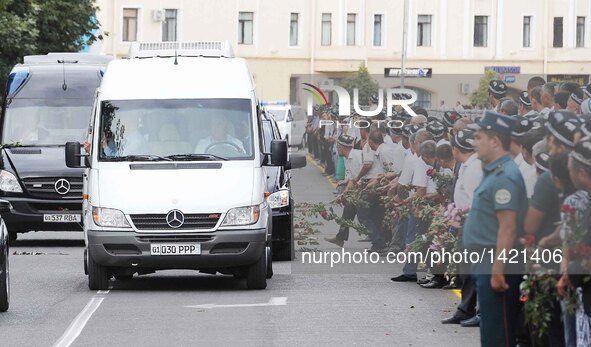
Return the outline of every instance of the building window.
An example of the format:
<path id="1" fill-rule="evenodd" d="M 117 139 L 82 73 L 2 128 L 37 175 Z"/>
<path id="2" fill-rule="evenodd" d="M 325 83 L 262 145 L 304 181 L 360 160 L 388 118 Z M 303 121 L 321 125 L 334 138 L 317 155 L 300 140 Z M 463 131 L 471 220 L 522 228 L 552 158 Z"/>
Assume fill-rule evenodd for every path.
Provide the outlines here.
<path id="1" fill-rule="evenodd" d="M 322 19 L 321 40 L 321 45 L 326 46 L 332 45 L 331 44 L 331 31 L 332 27 L 331 20 L 331 14 L 329 13 L 323 13 L 322 15 Z"/>
<path id="2" fill-rule="evenodd" d="M 423 108 L 427 109 L 431 108 L 431 93 L 422 89 L 418 88 L 417 88 L 412 87 L 408 88 L 416 92 L 417 96 L 417 100 L 416 101 L 413 105 L 419 106 Z"/>
<path id="3" fill-rule="evenodd" d="M 353 46 L 357 43 L 355 42 L 356 28 L 356 14 L 351 14 L 351 13 L 347 15 L 347 45 L 349 46 Z"/>
<path id="4" fill-rule="evenodd" d="M 579 16 L 578 18 L 577 16 L 576 35 L 576 46 L 577 48 L 586 46 L 585 45 L 585 17 Z"/>
<path id="5" fill-rule="evenodd" d="M 524 16 L 523 19 L 523 30 L 522 47 L 527 48 L 531 47 L 531 25 L 532 19 L 531 21 L 532 16 Z"/>
<path id="6" fill-rule="evenodd" d="M 432 15 L 418 15 L 417 26 L 417 46 L 421 46 L 430 47 L 431 45 L 431 31 Z"/>
<path id="7" fill-rule="evenodd" d="M 487 47 L 488 31 L 488 16 L 475 16 L 474 23 L 474 47 Z"/>
<path id="8" fill-rule="evenodd" d="M 171 41 L 177 41 L 177 9 L 165 9 L 165 20 L 162 24 L 162 42 Z"/>
<path id="9" fill-rule="evenodd" d="M 253 12 L 240 12 L 239 15 L 238 39 L 238 44 L 250 45 L 253 44 Z"/>
<path id="10" fill-rule="evenodd" d="M 137 41 L 137 29 L 138 13 L 138 9 L 124 8 L 123 11 L 123 18 L 122 37 L 122 41 L 130 42 Z"/>
<path id="11" fill-rule="evenodd" d="M 298 46 L 299 24 L 299 14 L 297 13 L 291 13 L 290 18 L 290 36 L 289 38 L 290 46 Z"/>
<path id="12" fill-rule="evenodd" d="M 554 17 L 553 34 L 553 47 L 558 48 L 563 47 L 563 17 Z"/>
<path id="13" fill-rule="evenodd" d="M 377 15 L 374 15 L 374 26 L 373 31 L 374 29 L 373 36 L 373 45 L 376 46 L 382 46 L 382 25 L 383 15 L 379 14 L 375 14 Z"/>

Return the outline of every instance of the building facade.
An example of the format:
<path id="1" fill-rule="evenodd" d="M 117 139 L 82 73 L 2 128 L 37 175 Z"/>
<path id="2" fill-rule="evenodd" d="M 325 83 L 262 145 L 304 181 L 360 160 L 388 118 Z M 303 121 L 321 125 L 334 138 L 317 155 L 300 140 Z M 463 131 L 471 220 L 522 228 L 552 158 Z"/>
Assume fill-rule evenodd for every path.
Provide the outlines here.
<path id="1" fill-rule="evenodd" d="M 97 16 L 104 32 L 109 33 L 95 50 L 120 57 L 127 56 L 131 42 L 188 41 L 229 40 L 237 56 L 247 59 L 257 85 L 257 93 L 262 100 L 286 100 L 292 103 L 302 103 L 301 83 L 313 74 L 317 84 L 329 84 L 349 75 L 363 63 L 384 87 L 400 86 L 398 75 L 402 57 L 405 0 L 96 0 L 100 10 Z M 404 86 L 416 89 L 422 104 L 434 107 L 445 101 L 446 105 L 468 102 L 468 96 L 476 87 L 486 67 L 497 71 L 513 91 L 523 90 L 531 75 L 542 75 L 553 81 L 569 79 L 588 84 L 591 66 L 591 0 L 408 0 L 406 66 L 408 75 L 425 77 L 407 77 Z"/>

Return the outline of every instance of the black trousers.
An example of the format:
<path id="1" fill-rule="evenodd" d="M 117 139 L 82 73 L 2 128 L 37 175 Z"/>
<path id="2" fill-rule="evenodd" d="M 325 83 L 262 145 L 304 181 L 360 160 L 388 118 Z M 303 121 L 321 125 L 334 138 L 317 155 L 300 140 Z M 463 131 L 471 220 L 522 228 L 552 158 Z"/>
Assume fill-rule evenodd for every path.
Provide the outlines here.
<path id="1" fill-rule="evenodd" d="M 345 219 L 353 221 L 354 220 L 357 213 L 357 209 L 354 205 L 350 204 L 345 204 L 344 208 L 343 209 L 342 218 Z M 338 233 L 337 233 L 336 237 L 338 240 L 347 241 L 349 237 L 349 227 L 347 226 L 341 226 Z"/>

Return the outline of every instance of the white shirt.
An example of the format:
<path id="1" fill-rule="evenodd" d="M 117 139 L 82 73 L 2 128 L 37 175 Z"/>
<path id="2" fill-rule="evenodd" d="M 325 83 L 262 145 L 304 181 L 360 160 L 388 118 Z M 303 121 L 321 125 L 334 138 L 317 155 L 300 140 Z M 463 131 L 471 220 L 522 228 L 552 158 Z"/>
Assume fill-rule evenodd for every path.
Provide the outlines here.
<path id="1" fill-rule="evenodd" d="M 404 153 L 404 148 L 400 145 L 394 143 L 390 145 L 383 143 L 376 149 L 376 153 L 383 168 L 384 172 L 393 172 L 400 175 L 404 161 L 405 156 Z"/>
<path id="2" fill-rule="evenodd" d="M 345 160 L 345 177 L 347 180 L 351 180 L 357 177 L 363 165 L 363 158 L 362 151 L 355 149 L 351 149 L 349 156 Z"/>
<path id="3" fill-rule="evenodd" d="M 415 169 L 416 163 L 419 159 L 417 155 L 411 151 L 409 155 L 406 156 L 403 165 L 399 180 L 399 184 L 402 185 L 407 186 L 411 184 L 413 179 L 413 174 Z"/>
<path id="4" fill-rule="evenodd" d="M 427 175 L 427 171 L 434 168 L 430 165 L 426 164 L 424 160 L 419 156 L 416 162 L 414 173 L 412 180 L 412 185 L 418 187 L 422 187 L 426 188 L 426 192 L 427 194 L 436 192 L 436 185 L 434 181 L 431 177 Z"/>
<path id="5" fill-rule="evenodd" d="M 519 153 L 513 160 L 517 165 L 520 171 L 525 183 L 526 188 L 526 192 L 528 199 L 533 195 L 534 187 L 537 181 L 537 177 L 536 169 L 534 165 L 529 165 L 524 159 L 522 153 Z"/>
<path id="6" fill-rule="evenodd" d="M 392 139 L 391 136 L 387 135 L 385 136 L 384 137 L 384 142 L 382 143 L 389 145 L 395 145 L 395 144 Z"/>
<path id="7" fill-rule="evenodd" d="M 462 163 L 458 172 L 458 178 L 456 182 L 454 193 L 454 203 L 457 208 L 470 208 L 471 206 L 475 189 L 479 186 L 483 176 L 482 163 L 478 158 L 476 153 L 474 153 L 463 163 Z"/>
<path id="8" fill-rule="evenodd" d="M 196 147 L 195 152 L 195 153 L 199 154 L 203 154 L 207 148 L 208 147 L 212 144 L 214 143 L 218 143 L 221 141 L 214 141 L 212 136 L 203 139 L 199 141 Z M 226 135 L 226 140 L 221 142 L 229 142 L 234 144 L 243 152 L 241 153 L 245 153 L 245 151 L 243 145 L 241 141 L 229 135 Z"/>
<path id="9" fill-rule="evenodd" d="M 375 152 L 371 148 L 367 142 L 362 150 L 363 158 L 363 163 L 364 165 L 368 164 L 372 165 L 370 169 L 363 178 L 369 179 L 374 178 L 380 174 L 385 173 L 379 159 Z"/>

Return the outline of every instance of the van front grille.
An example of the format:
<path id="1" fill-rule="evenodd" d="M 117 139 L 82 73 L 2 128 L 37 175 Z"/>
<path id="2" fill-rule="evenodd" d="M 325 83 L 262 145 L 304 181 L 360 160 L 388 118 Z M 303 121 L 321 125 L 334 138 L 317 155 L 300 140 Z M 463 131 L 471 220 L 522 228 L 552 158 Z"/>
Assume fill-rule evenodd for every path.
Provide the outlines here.
<path id="1" fill-rule="evenodd" d="M 184 223 L 179 227 L 175 228 L 171 227 L 167 221 L 167 214 L 134 214 L 130 215 L 132 222 L 138 230 L 192 230 L 211 229 L 215 227 L 220 217 L 221 213 L 213 213 L 209 214 L 184 214 Z"/>
<path id="2" fill-rule="evenodd" d="M 24 178 L 23 182 L 25 186 L 25 190 L 33 197 L 44 199 L 82 199 L 83 184 L 82 177 L 41 177 L 37 178 Z M 65 180 L 58 183 L 61 179 Z"/>

